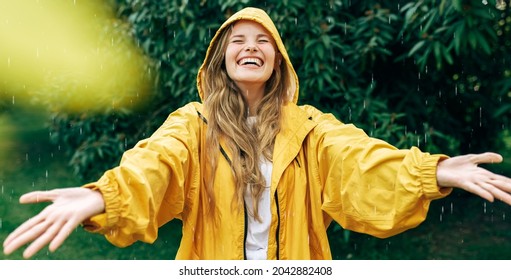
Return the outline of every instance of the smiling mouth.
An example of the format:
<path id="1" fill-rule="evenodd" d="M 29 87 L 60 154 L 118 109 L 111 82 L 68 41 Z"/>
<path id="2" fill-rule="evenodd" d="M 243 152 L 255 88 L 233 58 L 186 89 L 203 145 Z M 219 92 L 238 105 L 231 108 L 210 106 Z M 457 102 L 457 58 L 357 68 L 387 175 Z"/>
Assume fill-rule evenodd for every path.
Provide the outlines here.
<path id="1" fill-rule="evenodd" d="M 260 67 L 264 64 L 263 63 L 261 59 L 255 58 L 242 58 L 238 63 L 238 65 L 254 65 Z"/>

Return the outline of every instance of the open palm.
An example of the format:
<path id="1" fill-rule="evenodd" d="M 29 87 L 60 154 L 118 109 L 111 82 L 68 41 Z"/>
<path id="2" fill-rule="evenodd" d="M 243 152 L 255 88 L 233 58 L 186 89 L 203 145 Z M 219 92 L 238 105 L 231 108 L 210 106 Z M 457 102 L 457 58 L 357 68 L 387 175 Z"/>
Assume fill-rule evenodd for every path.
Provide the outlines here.
<path id="1" fill-rule="evenodd" d="M 37 191 L 28 193 L 20 197 L 20 203 L 28 203 L 53 202 L 38 214 L 21 225 L 6 238 L 3 245 L 5 254 L 9 254 L 26 244 L 32 242 L 23 253 L 23 258 L 29 258 L 42 249 L 45 245 L 49 244 L 49 250 L 53 252 L 62 244 L 69 235 L 81 222 L 90 217 L 104 211 L 104 202 L 100 193 L 96 191 L 84 188 L 66 188 L 47 191 Z"/>

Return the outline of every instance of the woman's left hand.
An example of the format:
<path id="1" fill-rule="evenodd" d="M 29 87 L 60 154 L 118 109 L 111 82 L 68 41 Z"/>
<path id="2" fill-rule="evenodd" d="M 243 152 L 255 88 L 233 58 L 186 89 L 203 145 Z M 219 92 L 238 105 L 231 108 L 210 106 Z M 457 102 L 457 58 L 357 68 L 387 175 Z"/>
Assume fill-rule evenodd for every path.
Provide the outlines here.
<path id="1" fill-rule="evenodd" d="M 470 154 L 453 157 L 439 162 L 437 169 L 437 182 L 440 187 L 453 187 L 462 189 L 477 195 L 491 202 L 497 199 L 511 205 L 511 178 L 496 174 L 478 166 L 479 164 L 492 163 L 500 163 L 503 159 L 501 155 L 494 153 L 489 152 L 480 154 Z"/>

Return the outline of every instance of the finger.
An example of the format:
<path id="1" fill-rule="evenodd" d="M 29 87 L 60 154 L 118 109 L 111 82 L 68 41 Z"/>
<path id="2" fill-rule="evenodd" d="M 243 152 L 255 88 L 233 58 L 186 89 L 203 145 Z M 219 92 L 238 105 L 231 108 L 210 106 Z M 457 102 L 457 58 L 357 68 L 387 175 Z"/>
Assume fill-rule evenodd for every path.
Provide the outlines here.
<path id="1" fill-rule="evenodd" d="M 34 227 L 40 223 L 45 220 L 46 214 L 46 209 L 39 214 L 31 218 L 25 222 L 10 234 L 8 236 L 5 240 L 3 244 L 4 247 L 8 245 L 12 240 L 17 238 L 28 230 L 32 229 Z"/>
<path id="2" fill-rule="evenodd" d="M 482 186 L 480 187 L 482 187 L 493 195 L 493 197 L 504 202 L 508 204 L 511 204 L 511 195 L 494 186 L 492 183 L 487 183 L 483 182 L 479 184 Z"/>
<path id="3" fill-rule="evenodd" d="M 61 228 L 55 237 L 51 242 L 49 246 L 49 251 L 53 252 L 58 249 L 69 236 L 72 232 L 79 224 L 79 223 L 72 221 L 68 221 L 65 225 L 61 227 Z"/>
<path id="4" fill-rule="evenodd" d="M 471 182 L 467 182 L 466 184 L 466 188 L 465 188 L 467 191 L 479 196 L 484 199 L 488 201 L 493 202 L 494 200 L 494 198 L 492 194 L 484 188 L 477 185 Z"/>
<path id="5" fill-rule="evenodd" d="M 23 233 L 16 236 L 9 241 L 4 247 L 4 254 L 8 255 L 10 254 L 22 246 L 30 242 L 42 234 L 49 227 L 49 223 L 48 223 L 44 221 L 32 227 L 31 228 L 31 229 L 24 232 Z"/>
<path id="6" fill-rule="evenodd" d="M 493 173 L 485 169 L 481 168 L 477 171 L 478 177 L 477 181 L 482 182 L 487 182 L 492 185 L 499 189 L 509 193 L 511 193 L 511 178 L 505 177 L 505 176 Z"/>
<path id="7" fill-rule="evenodd" d="M 493 179 L 489 181 L 490 184 L 503 191 L 507 193 L 511 193 L 511 182 L 508 178 L 508 180 L 504 180 L 500 178 L 496 179 Z"/>
<path id="8" fill-rule="evenodd" d="M 472 156 L 472 160 L 475 164 L 494 163 L 499 163 L 503 161 L 503 157 L 499 154 L 491 152 L 485 152 L 487 153 L 477 154 Z"/>
<path id="9" fill-rule="evenodd" d="M 20 197 L 20 203 L 24 204 L 31 203 L 50 202 L 55 200 L 56 196 L 56 192 L 52 190 L 53 191 L 36 191 L 28 193 L 25 194 Z"/>
<path id="10" fill-rule="evenodd" d="M 52 240 L 55 237 L 62 226 L 62 222 L 57 222 L 53 224 L 45 231 L 38 237 L 36 237 L 35 241 L 31 243 L 23 253 L 23 257 L 27 259 L 33 256 Z"/>

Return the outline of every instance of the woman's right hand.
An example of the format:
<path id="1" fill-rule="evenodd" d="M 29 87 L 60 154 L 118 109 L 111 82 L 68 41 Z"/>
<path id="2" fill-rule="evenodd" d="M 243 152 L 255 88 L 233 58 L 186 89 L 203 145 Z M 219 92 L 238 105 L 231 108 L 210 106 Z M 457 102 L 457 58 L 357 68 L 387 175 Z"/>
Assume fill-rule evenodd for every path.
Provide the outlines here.
<path id="1" fill-rule="evenodd" d="M 7 237 L 3 244 L 4 250 L 4 254 L 8 255 L 22 246 L 28 243 L 32 242 L 26 249 L 23 254 L 23 258 L 30 258 L 49 243 L 49 249 L 52 253 L 59 247 L 76 227 L 85 220 L 97 214 L 103 213 L 105 208 L 103 197 L 99 191 L 79 187 L 71 188 L 56 189 L 48 191 L 36 191 L 25 194 L 20 197 L 20 203 L 24 204 L 28 203 L 53 202 L 37 215 L 28 220 L 21 225 Z"/>

